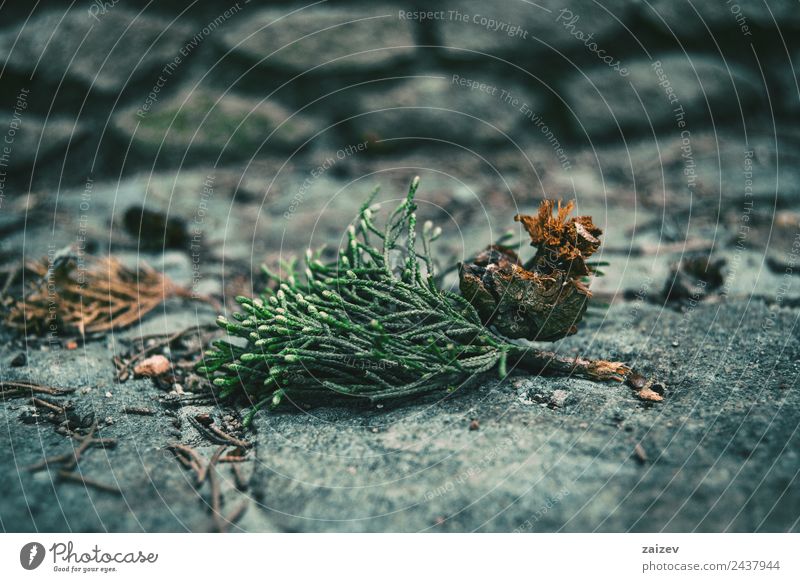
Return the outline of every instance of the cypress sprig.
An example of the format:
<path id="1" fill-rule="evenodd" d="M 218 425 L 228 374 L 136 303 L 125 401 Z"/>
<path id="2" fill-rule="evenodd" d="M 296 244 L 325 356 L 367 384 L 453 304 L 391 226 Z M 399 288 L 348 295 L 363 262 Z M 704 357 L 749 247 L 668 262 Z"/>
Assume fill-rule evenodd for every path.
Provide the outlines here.
<path id="1" fill-rule="evenodd" d="M 258 298 L 236 297 L 242 311 L 232 315 L 234 322 L 220 316 L 216 323 L 228 332 L 229 340 L 218 340 L 204 355 L 199 371 L 209 376 L 222 398 L 243 393 L 252 404 L 245 423 L 262 407 L 274 408 L 286 399 L 315 402 L 334 395 L 379 401 L 403 398 L 436 391 L 447 392 L 494 368 L 503 378 L 511 360 L 526 367 L 621 381 L 631 371 L 618 362 L 603 370 L 590 360 L 564 359 L 548 352 L 533 352 L 500 336 L 482 322 L 478 312 L 463 296 L 439 287 L 431 247 L 442 231 L 426 221 L 418 239 L 415 197 L 420 178 L 413 179 L 406 198 L 389 216 L 383 229 L 374 223 L 376 189 L 360 209 L 356 222 L 349 226 L 347 243 L 333 262 L 322 261 L 322 250 L 306 252 L 300 274 L 296 260 L 282 264 L 282 275 L 262 267 L 270 284 Z"/>

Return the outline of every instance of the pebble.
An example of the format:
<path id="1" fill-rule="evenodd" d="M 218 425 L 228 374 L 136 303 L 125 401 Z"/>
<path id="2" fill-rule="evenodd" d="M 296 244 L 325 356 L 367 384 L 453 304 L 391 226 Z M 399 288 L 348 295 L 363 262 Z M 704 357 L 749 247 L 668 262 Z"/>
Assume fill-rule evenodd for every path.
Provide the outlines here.
<path id="1" fill-rule="evenodd" d="M 562 389 L 554 390 L 550 398 L 550 403 L 554 406 L 561 408 L 565 406 L 566 402 L 570 395 L 568 391 Z"/>
<path id="2" fill-rule="evenodd" d="M 634 455 L 639 462 L 643 464 L 647 462 L 648 457 L 644 448 L 640 443 L 636 443 L 634 450 Z"/>
<path id="3" fill-rule="evenodd" d="M 145 359 L 134 367 L 134 374 L 137 376 L 145 376 L 150 377 L 159 376 L 169 371 L 170 369 L 170 363 L 168 359 L 162 355 L 155 355 Z"/>
<path id="4" fill-rule="evenodd" d="M 627 377 L 626 383 L 637 390 L 643 389 L 647 384 L 647 379 L 640 374 L 633 372 Z"/>
<path id="5" fill-rule="evenodd" d="M 27 365 L 27 357 L 24 352 L 20 352 L 11 360 L 10 365 L 13 367 L 22 367 Z"/>

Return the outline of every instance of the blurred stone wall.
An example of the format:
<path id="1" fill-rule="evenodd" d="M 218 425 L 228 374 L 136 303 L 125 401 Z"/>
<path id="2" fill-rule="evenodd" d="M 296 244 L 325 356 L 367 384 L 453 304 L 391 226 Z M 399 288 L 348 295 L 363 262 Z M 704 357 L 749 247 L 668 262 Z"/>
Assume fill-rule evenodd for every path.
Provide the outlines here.
<path id="1" fill-rule="evenodd" d="M 679 138 L 685 131 L 730 132 L 745 140 L 766 132 L 796 147 L 800 96 L 796 76 L 800 61 L 800 3 L 796 0 L 536 0 L 412 2 L 255 2 L 85 0 L 73 2 L 8 3 L 0 10 L 1 130 L 5 138 L 2 161 L 7 189 L 83 183 L 88 176 L 109 177 L 181 166 L 245 164 L 256 158 L 301 161 L 321 148 L 333 151 L 366 143 L 371 156 L 427 152 L 433 157 L 455 144 L 490 159 L 499 152 L 525 153 L 535 148 L 543 164 L 570 170 L 573 152 L 598 147 L 628 147 L 632 139 Z"/>

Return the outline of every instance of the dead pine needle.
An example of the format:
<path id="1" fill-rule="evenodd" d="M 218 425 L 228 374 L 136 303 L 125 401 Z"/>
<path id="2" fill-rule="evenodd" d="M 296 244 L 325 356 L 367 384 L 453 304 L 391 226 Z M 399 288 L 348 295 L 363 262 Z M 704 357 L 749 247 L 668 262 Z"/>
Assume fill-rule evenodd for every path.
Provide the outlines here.
<path id="1" fill-rule="evenodd" d="M 76 472 L 63 470 L 60 470 L 57 475 L 64 480 L 76 482 L 98 490 L 115 494 L 122 495 L 122 491 L 115 486 L 100 482 Z"/>
<path id="2" fill-rule="evenodd" d="M 64 470 L 70 470 L 75 467 L 84 452 L 91 446 L 100 441 L 103 447 L 116 445 L 116 441 L 112 439 L 96 439 L 94 437 L 97 427 L 97 423 L 93 423 L 86 435 L 83 436 L 78 439 L 78 445 L 70 452 L 64 454 L 48 457 L 27 467 L 27 470 L 33 472 L 48 468 L 52 465 L 60 465 L 59 469 Z"/>
<path id="3" fill-rule="evenodd" d="M 172 451 L 175 456 L 184 467 L 193 471 L 195 475 L 195 481 L 198 488 L 206 479 L 207 471 L 207 467 L 203 459 L 195 449 L 187 445 L 179 443 L 174 443 L 167 446 L 168 450 Z"/>
<path id="4" fill-rule="evenodd" d="M 217 444 L 228 445 L 232 445 L 241 449 L 247 449 L 252 447 L 252 443 L 239 439 L 227 433 L 215 425 L 211 419 L 211 422 L 206 421 L 205 423 L 201 422 L 194 417 L 190 417 L 189 420 L 198 431 L 211 441 Z"/>
<path id="5" fill-rule="evenodd" d="M 56 396 L 66 395 L 75 392 L 75 388 L 57 388 L 30 382 L 18 381 L 2 381 L 0 384 L 0 396 L 5 397 L 17 397 L 35 393 Z"/>
<path id="6" fill-rule="evenodd" d="M 27 470 L 33 472 L 52 467 L 57 468 L 57 475 L 62 480 L 76 482 L 98 490 L 121 495 L 121 490 L 115 486 L 103 483 L 86 476 L 75 470 L 83 454 L 92 446 L 98 446 L 104 448 L 111 448 L 117 445 L 116 439 L 110 439 L 96 438 L 97 423 L 93 423 L 86 435 L 81 437 L 73 451 L 59 455 L 48 457 L 32 465 L 28 466 Z"/>
<path id="7" fill-rule="evenodd" d="M 142 407 L 129 406 L 122 409 L 125 414 L 145 416 L 152 416 L 156 414 L 156 412 L 150 408 Z"/>
<path id="8" fill-rule="evenodd" d="M 37 407 L 43 407 L 48 409 L 58 414 L 64 414 L 65 410 L 60 406 L 49 402 L 41 398 L 33 397 L 31 400 L 32 404 Z"/>

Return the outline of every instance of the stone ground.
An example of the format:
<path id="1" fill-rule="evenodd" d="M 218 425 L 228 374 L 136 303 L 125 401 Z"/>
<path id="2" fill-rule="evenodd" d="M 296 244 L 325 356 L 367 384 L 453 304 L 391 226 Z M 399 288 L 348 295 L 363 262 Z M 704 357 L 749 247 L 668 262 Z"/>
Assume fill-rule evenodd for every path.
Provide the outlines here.
<path id="1" fill-rule="evenodd" d="M 289 168 L 271 183 L 275 165 L 192 170 L 131 177 L 72 190 L 27 202 L 28 224 L 19 224 L 20 213 L 0 216 L 3 256 L 32 258 L 75 241 L 84 215 L 93 253 L 112 252 L 128 261 L 145 260 L 182 284 L 219 297 L 229 306 L 238 276 L 248 281 L 256 265 L 325 241 L 336 243 L 365 193 L 380 181 L 384 201 L 400 195 L 414 172 L 422 176 L 420 213 L 436 220 L 447 233 L 439 249 L 446 262 L 474 252 L 511 226 L 515 211 L 533 212 L 543 191 L 577 192 L 581 213 L 592 214 L 604 228 L 606 275 L 593 283 L 598 302 L 578 334 L 548 347 L 563 353 L 623 360 L 667 383 L 663 403 L 640 402 L 627 387 L 514 372 L 501 381 L 491 375 L 474 387 L 448 396 L 382 408 L 286 408 L 257 416 L 252 430 L 236 433 L 253 444 L 237 484 L 230 463 L 219 467 L 223 514 L 246 506 L 233 531 L 797 531 L 800 517 L 798 279 L 788 266 L 798 226 L 796 198 L 779 196 L 763 179 L 746 244 L 737 245 L 743 202 L 732 193 L 726 200 L 671 200 L 666 208 L 636 197 L 628 186 L 597 181 L 588 151 L 569 185 L 548 174 L 531 183 L 530 169 L 500 162 L 501 180 L 470 159 L 382 158 L 368 162 L 354 156 L 322 174 L 298 199 L 306 169 Z M 76 419 L 101 422 L 100 436 L 119 440 L 115 449 L 90 449 L 79 462 L 83 476 L 120 488 L 121 495 L 59 479 L 56 469 L 34 472 L 24 469 L 46 457 L 71 452 L 74 442 L 58 433 L 25 399 L 8 399 L 1 404 L 0 466 L 5 475 L 0 507 L 0 528 L 9 531 L 213 531 L 209 483 L 199 488 L 166 446 L 177 441 L 195 447 L 207 460 L 218 447 L 190 421 L 203 412 L 236 424 L 239 412 L 228 404 L 179 402 L 147 378 L 116 382 L 112 357 L 139 335 L 174 332 L 214 320 L 213 307 L 172 298 L 136 327 L 65 350 L 65 341 L 54 344 L 1 331 L 0 378 L 82 389 L 68 396 Z M 192 255 L 186 247 L 151 250 L 152 233 L 126 232 L 121 225 L 126 208 L 144 202 L 148 208 L 184 219 L 201 230 L 200 279 L 192 278 Z M 722 284 L 707 283 L 703 298 L 666 302 L 663 291 L 673 263 L 698 251 L 725 261 Z M 727 178 L 740 182 L 741 151 L 734 151 Z M 614 175 L 614 151 L 601 152 L 605 175 Z M 124 413 L 130 406 L 152 408 L 152 417 Z M 19 352 L 27 353 L 27 366 L 9 365 Z M 202 198 L 203 181 L 213 184 L 213 195 Z M 694 138 L 702 172 L 702 138 Z M 689 275 L 692 284 L 714 277 Z"/>

